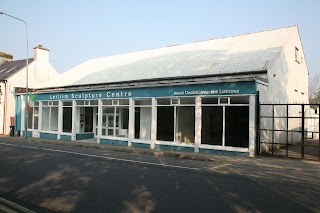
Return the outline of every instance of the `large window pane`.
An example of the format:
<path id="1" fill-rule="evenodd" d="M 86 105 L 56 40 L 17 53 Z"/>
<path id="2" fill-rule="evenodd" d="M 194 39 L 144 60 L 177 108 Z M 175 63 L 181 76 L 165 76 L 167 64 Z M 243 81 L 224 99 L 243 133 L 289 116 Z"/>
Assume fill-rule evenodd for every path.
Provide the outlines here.
<path id="1" fill-rule="evenodd" d="M 46 107 L 43 107 L 42 110 L 42 127 L 41 125 L 42 130 L 49 130 L 49 114 L 50 108 Z"/>
<path id="2" fill-rule="evenodd" d="M 191 107 L 177 107 L 177 120 L 176 124 L 177 124 L 176 130 L 177 128 L 176 137 L 176 141 L 181 142 L 188 143 L 186 144 L 194 143 L 195 131 L 195 108 L 190 106 Z"/>
<path id="3" fill-rule="evenodd" d="M 34 116 L 34 130 L 38 130 L 38 123 L 39 117 L 38 116 Z"/>
<path id="4" fill-rule="evenodd" d="M 247 106 L 228 106 L 230 107 L 226 107 L 225 118 L 225 129 L 226 133 L 225 140 L 225 145 L 227 146 L 240 147 L 248 147 L 249 143 L 249 107 Z"/>
<path id="5" fill-rule="evenodd" d="M 58 131 L 58 108 L 56 107 L 52 107 L 51 110 L 50 126 L 50 130 L 53 131 Z"/>
<path id="6" fill-rule="evenodd" d="M 116 136 L 119 137 L 128 137 L 128 132 L 129 114 L 129 107 L 116 107 Z"/>
<path id="7" fill-rule="evenodd" d="M 33 127 L 32 128 L 33 114 L 33 108 L 30 108 L 32 109 L 28 111 L 28 129 L 32 129 Z"/>
<path id="8" fill-rule="evenodd" d="M 151 111 L 151 107 L 136 107 L 135 110 L 135 138 L 137 139 L 150 140 L 151 138 L 151 126 L 152 118 Z"/>
<path id="9" fill-rule="evenodd" d="M 67 132 L 71 133 L 72 131 L 72 108 L 70 107 L 64 107 L 63 110 L 63 132 Z"/>
<path id="10" fill-rule="evenodd" d="M 168 106 L 166 106 L 160 107 L 158 105 L 157 110 L 157 140 L 170 141 L 174 141 L 174 107 Z"/>
<path id="11" fill-rule="evenodd" d="M 211 107 L 207 106 L 209 107 L 202 107 L 202 124 L 201 143 L 203 144 L 218 145 L 222 145 L 223 129 L 223 108 L 221 107 Z"/>

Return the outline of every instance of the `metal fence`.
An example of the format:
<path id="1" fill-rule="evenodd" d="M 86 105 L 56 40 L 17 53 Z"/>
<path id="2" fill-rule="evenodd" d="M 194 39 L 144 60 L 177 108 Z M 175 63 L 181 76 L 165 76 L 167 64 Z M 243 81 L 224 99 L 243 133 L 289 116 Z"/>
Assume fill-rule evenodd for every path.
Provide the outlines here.
<path id="1" fill-rule="evenodd" d="M 312 160 L 320 160 L 320 152 L 319 121 L 320 115 L 319 110 L 320 104 L 262 104 L 258 104 L 257 113 L 259 118 L 257 122 L 258 132 L 258 153 L 261 155 L 267 155 L 288 157 Z"/>

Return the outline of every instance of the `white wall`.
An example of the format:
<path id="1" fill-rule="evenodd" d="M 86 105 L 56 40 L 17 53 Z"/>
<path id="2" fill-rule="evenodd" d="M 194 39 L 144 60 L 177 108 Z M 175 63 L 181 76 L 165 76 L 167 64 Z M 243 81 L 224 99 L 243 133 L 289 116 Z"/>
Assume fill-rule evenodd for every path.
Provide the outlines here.
<path id="1" fill-rule="evenodd" d="M 298 30 L 297 27 L 287 39 L 276 60 L 273 62 L 268 70 L 268 86 L 258 85 L 257 88 L 260 92 L 260 103 L 308 103 L 308 71 Z M 265 128 L 269 129 L 273 128 L 277 130 L 283 130 L 287 128 L 286 119 L 278 118 L 274 120 L 274 124 L 272 124 L 272 119 L 265 118 L 260 120 L 261 124 L 261 128 Z M 273 138 L 275 142 L 285 143 L 286 139 L 286 134 L 283 132 L 275 132 L 273 136 L 271 131 L 263 131 L 260 136 L 262 141 L 271 142 Z M 301 116 L 302 107 L 298 106 L 289 106 L 289 116 Z M 297 130 L 301 129 L 301 121 L 298 119 L 291 119 L 289 123 L 289 130 Z M 286 116 L 286 106 L 276 106 L 274 109 L 274 116 Z M 262 106 L 261 111 L 261 116 L 270 116 L 273 114 L 273 110 L 271 106 Z M 301 133 L 289 133 L 289 143 L 299 142 L 301 139 Z M 297 63 L 295 57 L 295 50 L 296 46 L 300 50 L 300 54 L 302 57 L 301 63 Z M 268 147 L 261 147 L 264 149 L 268 149 Z"/>
<path id="2" fill-rule="evenodd" d="M 52 65 L 47 61 L 40 60 L 47 57 L 40 57 L 38 61 L 36 60 L 29 64 L 28 69 L 28 88 L 37 88 L 45 82 L 53 79 L 59 75 Z M 7 104 L 6 102 L 7 110 L 6 121 L 4 134 L 9 134 L 10 129 L 9 128 L 10 117 L 15 117 L 15 100 L 13 91 L 15 87 L 26 87 L 26 66 L 19 71 L 7 79 Z M 3 119 L 0 115 L 0 134 L 3 134 Z M 2 108 L 2 111 L 0 105 L 0 114 L 4 113 Z"/>

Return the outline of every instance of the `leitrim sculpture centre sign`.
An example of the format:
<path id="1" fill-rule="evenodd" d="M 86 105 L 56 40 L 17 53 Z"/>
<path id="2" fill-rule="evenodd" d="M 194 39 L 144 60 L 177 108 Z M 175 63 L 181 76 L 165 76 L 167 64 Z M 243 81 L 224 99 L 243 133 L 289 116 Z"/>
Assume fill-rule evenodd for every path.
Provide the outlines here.
<path id="1" fill-rule="evenodd" d="M 219 95 L 226 95 L 249 94 L 256 94 L 256 85 L 254 81 L 249 82 L 220 83 L 213 84 L 187 85 L 157 87 L 141 88 L 120 89 L 100 90 L 86 91 L 72 92 L 50 93 L 35 93 L 36 98 L 38 101 L 45 100 L 75 100 L 98 99 L 107 99 L 128 98 L 132 98 L 160 97 L 184 96 Z"/>

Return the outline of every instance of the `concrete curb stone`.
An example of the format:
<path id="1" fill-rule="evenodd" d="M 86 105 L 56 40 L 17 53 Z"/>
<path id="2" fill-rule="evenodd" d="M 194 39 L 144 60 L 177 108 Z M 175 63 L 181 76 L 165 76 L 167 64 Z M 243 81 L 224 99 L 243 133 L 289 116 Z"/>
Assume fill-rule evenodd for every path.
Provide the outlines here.
<path id="1" fill-rule="evenodd" d="M 137 154 L 148 155 L 156 157 L 166 157 L 179 159 L 183 160 L 186 159 L 190 160 L 207 161 L 216 161 L 213 156 L 206 154 L 177 152 L 178 151 L 171 151 L 155 150 L 139 148 L 127 147 L 123 147 L 117 146 L 96 144 L 85 142 L 78 141 L 76 142 L 70 141 L 56 140 L 44 139 L 34 138 L 30 138 L 26 139 L 21 137 L 12 137 L 2 136 L 2 138 L 9 140 L 22 141 L 43 144 L 50 144 L 62 146 L 75 147 L 93 149 L 107 150 L 117 152 L 121 152 Z"/>

